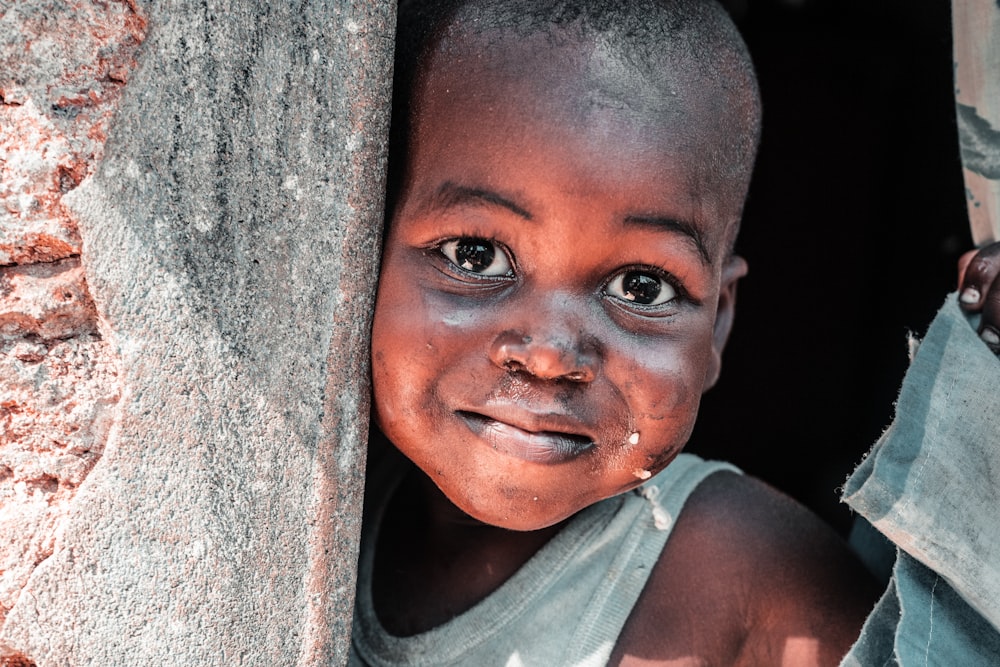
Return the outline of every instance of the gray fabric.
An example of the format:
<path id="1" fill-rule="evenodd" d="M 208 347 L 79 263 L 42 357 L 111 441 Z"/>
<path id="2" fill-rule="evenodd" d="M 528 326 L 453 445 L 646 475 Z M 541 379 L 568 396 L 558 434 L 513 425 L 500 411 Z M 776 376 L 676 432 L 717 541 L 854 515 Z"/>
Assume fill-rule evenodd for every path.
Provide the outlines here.
<path id="1" fill-rule="evenodd" d="M 899 665 L 895 658 L 894 646 L 896 630 L 901 616 L 899 601 L 894 580 L 890 580 L 888 587 L 874 609 L 866 620 L 859 639 L 841 663 L 841 667 L 887 667 Z"/>
<path id="2" fill-rule="evenodd" d="M 876 608 L 867 620 L 859 640 L 842 663 L 842 667 L 871 667 L 940 665 L 944 667 L 986 667 L 1000 664 L 1000 637 L 992 625 L 968 605 L 962 597 L 937 573 L 900 551 L 889 586 Z"/>
<path id="3" fill-rule="evenodd" d="M 1000 523 L 997 519 L 1000 495 L 1000 362 L 978 337 L 951 294 L 919 347 L 902 385 L 895 420 L 847 482 L 843 499 L 900 548 L 888 591 L 868 621 L 859 640 L 845 660 L 844 665 L 1000 665 Z"/>
<path id="4" fill-rule="evenodd" d="M 860 516 L 855 515 L 848 540 L 849 546 L 859 557 L 865 566 L 878 582 L 885 584 L 889 581 L 896 561 L 897 547 L 884 535 L 872 526 L 870 522 Z"/>

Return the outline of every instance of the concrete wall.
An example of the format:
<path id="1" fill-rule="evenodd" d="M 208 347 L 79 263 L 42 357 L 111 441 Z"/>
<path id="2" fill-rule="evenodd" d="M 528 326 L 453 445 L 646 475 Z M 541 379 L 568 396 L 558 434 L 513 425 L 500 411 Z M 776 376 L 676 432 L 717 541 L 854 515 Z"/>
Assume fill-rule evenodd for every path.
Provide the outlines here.
<path id="1" fill-rule="evenodd" d="M 394 16 L 390 2 L 222 3 L 15 0 L 0 11 L 0 533 L 0 586 L 0 665 L 340 664 L 345 658 L 351 611 L 367 416 L 367 335 L 376 275 Z"/>

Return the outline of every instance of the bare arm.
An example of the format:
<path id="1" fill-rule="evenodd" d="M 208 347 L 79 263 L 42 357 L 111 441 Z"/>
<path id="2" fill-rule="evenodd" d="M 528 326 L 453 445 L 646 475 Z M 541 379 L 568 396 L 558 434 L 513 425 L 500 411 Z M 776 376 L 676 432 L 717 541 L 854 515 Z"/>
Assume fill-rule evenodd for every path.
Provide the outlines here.
<path id="1" fill-rule="evenodd" d="M 836 665 L 854 641 L 879 592 L 870 577 L 833 530 L 795 501 L 753 478 L 722 472 L 707 479 L 689 499 L 660 560 L 620 638 L 610 664 L 675 665 Z"/>
<path id="2" fill-rule="evenodd" d="M 754 579 L 754 589 L 747 640 L 736 662 L 740 665 L 824 666 L 838 664 L 859 635 L 862 624 L 873 607 L 879 592 L 877 585 L 840 537 L 817 517 L 793 500 L 755 480 L 749 479 L 759 487 L 743 490 L 748 497 L 741 504 L 753 501 L 762 509 L 752 525 L 744 526 L 757 536 L 758 548 L 753 554 L 759 575 Z"/>

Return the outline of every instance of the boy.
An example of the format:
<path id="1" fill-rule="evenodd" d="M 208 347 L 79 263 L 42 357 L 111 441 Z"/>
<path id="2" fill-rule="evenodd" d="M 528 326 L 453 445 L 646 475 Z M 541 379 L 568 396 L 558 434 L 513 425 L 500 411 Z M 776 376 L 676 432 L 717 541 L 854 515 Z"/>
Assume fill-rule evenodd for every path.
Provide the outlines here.
<path id="1" fill-rule="evenodd" d="M 741 41 L 723 9 L 711 2 L 510 2 L 452 2 L 434 10 L 400 7 L 400 51 L 394 136 L 400 154 L 390 169 L 390 215 L 373 331 L 374 442 L 386 438 L 415 465 L 372 460 L 351 664 L 555 665 L 559 664 L 836 665 L 853 641 L 878 591 L 839 539 L 806 510 L 757 481 L 680 453 L 691 431 L 701 394 L 716 382 L 745 262 L 732 252 L 759 132 L 759 105 L 754 74 Z"/>

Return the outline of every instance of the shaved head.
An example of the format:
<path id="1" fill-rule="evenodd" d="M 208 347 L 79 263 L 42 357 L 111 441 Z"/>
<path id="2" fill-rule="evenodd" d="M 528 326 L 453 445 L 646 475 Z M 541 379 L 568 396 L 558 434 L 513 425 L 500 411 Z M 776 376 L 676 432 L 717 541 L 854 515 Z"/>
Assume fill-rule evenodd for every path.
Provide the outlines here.
<path id="1" fill-rule="evenodd" d="M 605 107 L 623 108 L 648 118 L 661 117 L 705 147 L 701 188 L 724 191 L 735 204 L 732 238 L 735 233 L 752 170 L 760 129 L 760 103 L 755 74 L 745 44 L 724 8 L 710 0 L 414 0 L 400 0 L 390 169 L 389 212 L 405 177 L 407 151 L 412 120 L 420 113 L 423 81 L 439 62 L 460 60 L 474 64 L 485 55 L 493 61 L 505 63 L 504 74 L 528 78 L 540 75 L 523 60 L 523 54 L 510 53 L 510 44 L 534 43 L 541 58 L 567 58 L 567 70 L 586 73 L 590 86 L 586 96 L 577 96 L 574 113 L 585 115 Z M 560 81 L 554 79 L 540 84 L 550 97 L 560 95 Z"/>
<path id="2" fill-rule="evenodd" d="M 400 1 L 393 111 L 393 156 L 405 155 L 410 118 L 420 100 L 413 95 L 416 84 L 437 58 L 467 57 L 490 50 L 494 58 L 502 40 L 543 36 L 555 48 L 566 42 L 588 45 L 590 53 L 586 67 L 590 75 L 602 83 L 592 101 L 593 105 L 626 103 L 648 113 L 657 113 L 680 95 L 688 97 L 692 112 L 713 116 L 713 122 L 692 124 L 692 131 L 710 131 L 716 134 L 710 162 L 718 180 L 742 201 L 748 187 L 760 133 L 760 100 L 756 77 L 746 46 L 724 7 L 711 0 L 445 0 L 404 0 Z M 390 179 L 397 187 L 402 163 L 397 158 Z"/>

